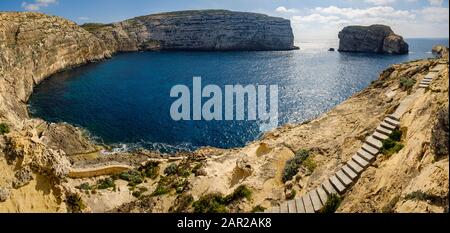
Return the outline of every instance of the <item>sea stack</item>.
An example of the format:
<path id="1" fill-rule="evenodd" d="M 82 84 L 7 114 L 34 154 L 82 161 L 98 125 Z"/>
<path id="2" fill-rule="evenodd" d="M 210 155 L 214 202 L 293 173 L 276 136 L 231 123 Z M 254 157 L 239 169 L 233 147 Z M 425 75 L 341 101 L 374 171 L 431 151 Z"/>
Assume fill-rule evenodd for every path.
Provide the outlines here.
<path id="1" fill-rule="evenodd" d="M 404 41 L 402 37 L 394 33 L 392 29 L 388 26 L 384 25 L 373 25 L 369 26 L 348 26 L 343 29 L 339 34 L 340 43 L 339 46 L 339 52 L 360 52 L 373 53 L 396 54 L 407 54 L 409 51 L 409 45 Z"/>
<path id="2" fill-rule="evenodd" d="M 155 14 L 133 18 L 117 23 L 104 25 L 100 24 L 86 24 L 81 26 L 106 42 L 112 51 L 158 50 L 205 50 L 209 51 L 218 50 L 288 50 L 297 49 L 294 45 L 294 38 L 291 26 L 290 20 L 256 13 L 236 12 L 225 10 L 192 10 L 190 11 L 183 11 Z"/>

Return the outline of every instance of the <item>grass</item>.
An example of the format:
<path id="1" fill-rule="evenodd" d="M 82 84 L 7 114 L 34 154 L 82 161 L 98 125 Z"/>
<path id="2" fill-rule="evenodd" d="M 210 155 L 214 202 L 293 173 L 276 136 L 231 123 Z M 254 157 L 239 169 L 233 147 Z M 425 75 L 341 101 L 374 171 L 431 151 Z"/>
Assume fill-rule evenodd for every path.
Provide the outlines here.
<path id="1" fill-rule="evenodd" d="M 197 201 L 193 203 L 194 213 L 227 213 L 228 211 L 227 206 L 237 201 L 244 199 L 250 200 L 252 194 L 251 190 L 244 185 L 242 185 L 234 190 L 234 192 L 224 197 L 220 194 L 216 193 L 208 194 L 203 196 Z"/>
<path id="2" fill-rule="evenodd" d="M 283 172 L 282 181 L 285 182 L 292 179 L 293 175 L 294 176 L 298 173 L 299 167 L 305 160 L 307 160 L 310 154 L 308 150 L 306 150 L 302 149 L 297 152 L 293 158 L 287 161 L 286 162 L 285 167 Z M 312 165 L 311 161 L 308 165 Z"/>
<path id="3" fill-rule="evenodd" d="M 177 174 L 178 168 L 178 166 L 174 163 L 173 163 L 169 165 L 164 169 L 164 174 L 167 175 L 173 175 Z"/>
<path id="4" fill-rule="evenodd" d="M 406 78 L 402 77 L 401 79 L 400 77 L 400 86 L 402 89 L 402 90 L 406 91 L 410 91 L 415 84 L 416 82 L 416 80 L 411 78 Z"/>
<path id="5" fill-rule="evenodd" d="M 169 212 L 176 213 L 181 213 L 186 212 L 193 202 L 194 200 L 193 196 L 189 194 L 190 195 L 181 195 L 176 199 L 175 204 L 175 205 L 170 207 Z"/>
<path id="6" fill-rule="evenodd" d="M 4 123 L 0 123 L 0 135 L 2 135 L 6 134 L 10 132 L 9 126 Z"/>
<path id="7" fill-rule="evenodd" d="M 388 138 L 382 141 L 382 146 L 381 151 L 384 155 L 389 156 L 390 156 L 397 153 L 402 149 L 403 149 L 404 145 L 400 143 L 403 133 L 401 130 L 395 129 L 394 129 Z"/>
<path id="8" fill-rule="evenodd" d="M 319 213 L 328 214 L 335 213 L 337 209 L 338 209 L 340 205 L 342 200 L 341 197 L 336 194 L 333 194 L 329 195 L 327 200 L 323 207 L 320 209 Z"/>
<path id="9" fill-rule="evenodd" d="M 169 193 L 171 188 L 172 178 L 170 177 L 161 177 L 160 180 L 159 180 L 156 188 L 152 194 L 152 196 L 158 196 L 163 195 Z"/>

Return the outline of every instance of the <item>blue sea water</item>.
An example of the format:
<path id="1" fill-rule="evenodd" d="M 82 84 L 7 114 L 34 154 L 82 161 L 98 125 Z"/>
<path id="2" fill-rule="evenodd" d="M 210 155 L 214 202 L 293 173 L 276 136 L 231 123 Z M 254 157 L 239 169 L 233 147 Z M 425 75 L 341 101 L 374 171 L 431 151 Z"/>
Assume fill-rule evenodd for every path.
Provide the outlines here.
<path id="1" fill-rule="evenodd" d="M 170 106 L 176 98 L 170 98 L 170 90 L 174 85 L 183 84 L 192 87 L 192 76 L 202 76 L 202 85 L 214 84 L 222 87 L 226 85 L 262 85 L 279 85 L 279 126 L 288 123 L 298 123 L 317 117 L 369 85 L 388 65 L 432 56 L 430 50 L 434 44 L 449 44 L 448 39 L 409 39 L 410 51 L 409 55 L 379 55 L 373 54 L 328 52 L 328 47 L 336 47 L 336 42 L 322 42 L 300 43 L 301 51 L 251 52 L 184 52 L 180 51 L 162 52 L 140 52 L 119 54 L 108 60 L 65 71 L 54 75 L 37 86 L 29 102 L 31 115 L 53 122 L 67 122 L 84 128 L 96 139 L 104 143 L 116 146 L 123 145 L 143 147 L 168 152 L 179 150 L 190 150 L 203 146 L 226 148 L 242 146 L 260 136 L 260 121 L 174 121 L 170 116 Z"/>

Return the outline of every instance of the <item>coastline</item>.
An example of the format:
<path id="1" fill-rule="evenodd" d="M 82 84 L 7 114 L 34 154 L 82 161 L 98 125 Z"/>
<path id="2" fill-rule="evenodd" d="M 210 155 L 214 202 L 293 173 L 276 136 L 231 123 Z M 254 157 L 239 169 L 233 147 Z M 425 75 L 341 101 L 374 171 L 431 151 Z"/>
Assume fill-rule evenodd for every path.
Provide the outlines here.
<path id="1" fill-rule="evenodd" d="M 246 184 L 255 191 L 252 203 L 244 202 L 230 208 L 237 212 L 248 212 L 256 205 L 268 206 L 283 201 L 285 197 L 285 185 L 280 179 L 285 162 L 301 149 L 306 148 L 313 152 L 318 168 L 307 176 L 307 171 L 300 172 L 302 188 L 296 188 L 298 194 L 304 194 L 332 173 L 340 162 L 350 157 L 361 143 L 367 133 L 374 129 L 379 119 L 386 114 L 386 109 L 393 109 L 408 93 L 397 89 L 398 78 L 405 74 L 421 77 L 425 71 L 437 64 L 438 60 L 423 60 L 394 65 L 373 84 L 359 92 L 329 111 L 307 123 L 295 125 L 287 124 L 265 134 L 262 138 L 249 143 L 245 147 L 231 149 L 201 148 L 184 156 L 202 165 L 207 175 L 189 177 L 190 188 L 185 191 L 198 200 L 204 193 L 215 192 L 229 194 L 239 184 Z M 50 182 L 61 194 L 56 199 L 64 200 L 66 195 L 77 192 L 74 187 L 87 180 L 71 179 L 65 184 L 59 176 L 69 175 L 71 167 L 67 167 L 67 158 L 74 154 L 90 152 L 97 146 L 83 136 L 81 130 L 68 124 L 49 124 L 41 120 L 30 118 L 26 102 L 31 94 L 34 86 L 41 82 L 55 72 L 59 72 L 66 68 L 106 59 L 114 54 L 107 50 L 96 50 L 91 44 L 102 46 L 100 42 L 86 33 L 88 39 L 87 48 L 96 52 L 75 59 L 68 63 L 58 63 L 57 67 L 38 67 L 47 71 L 38 76 L 32 75 L 32 83 L 23 80 L 19 83 L 25 86 L 22 91 L 12 93 L 2 92 L 0 98 L 7 103 L 11 102 L 6 111 L 22 109 L 15 114 L 4 117 L 12 124 L 12 132 L 6 136 L 6 142 L 2 151 L 14 152 L 13 154 L 24 159 L 10 161 L 18 166 L 26 166 L 38 157 L 38 170 L 47 169 Z M 137 205 L 133 208 L 140 208 L 137 201 L 128 192 L 127 183 L 121 183 L 119 195 L 128 196 L 116 202 L 105 204 L 117 197 L 113 192 L 103 192 L 103 197 L 80 194 L 87 202 L 92 213 L 119 210 L 121 205 L 131 201 Z M 178 156 L 178 160 L 163 157 L 157 153 L 145 151 L 138 155 L 132 153 L 121 155 L 123 161 L 132 156 L 136 157 L 131 162 L 136 168 L 154 158 L 164 158 L 161 169 L 183 159 Z M 180 196 L 171 195 L 158 198 L 152 212 L 166 212 Z M 444 90 L 428 93 L 428 95 L 439 95 L 440 101 L 448 90 L 448 72 L 442 71 L 440 75 Z M 342 211 L 365 211 L 355 202 L 344 204 Z M 387 193 L 385 199 L 375 200 L 372 205 L 378 207 L 390 199 L 388 190 L 377 191 Z M 49 164 L 40 160 L 41 157 L 54 159 L 58 164 Z M 356 199 L 365 198 L 373 194 L 368 192 L 362 192 Z M 360 190 L 371 186 L 370 182 L 360 184 Z M 150 188 L 156 188 L 157 182 L 152 180 Z M 101 179 L 105 177 L 92 177 L 89 181 Z M 389 159 L 382 158 L 380 163 L 389 162 Z M 390 185 L 395 185 L 404 180 L 397 180 Z M 427 106 L 434 111 L 437 105 Z M 20 113 L 25 106 L 25 116 Z M 385 96 L 390 93 L 391 97 L 386 100 Z M 316 136 L 311 132 L 322 132 Z M 423 166 L 428 165 L 429 161 L 425 161 Z M 112 158 L 105 162 L 116 161 Z M 35 196 L 43 196 L 40 192 Z M 7 85 L 13 86 L 14 81 Z M 383 180 L 383 175 L 378 178 Z M 33 191 L 29 190 L 31 196 Z"/>

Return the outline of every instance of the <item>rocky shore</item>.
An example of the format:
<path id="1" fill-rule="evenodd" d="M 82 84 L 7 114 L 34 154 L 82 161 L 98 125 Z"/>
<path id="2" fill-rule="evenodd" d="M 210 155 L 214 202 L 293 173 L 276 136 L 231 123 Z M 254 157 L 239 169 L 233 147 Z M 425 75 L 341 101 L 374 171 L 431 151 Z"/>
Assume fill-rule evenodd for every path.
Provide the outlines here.
<path id="1" fill-rule="evenodd" d="M 2 126 L 0 138 L 0 212 L 243 212 L 260 211 L 309 192 L 338 169 L 339 165 L 350 158 L 383 118 L 413 91 L 419 88 L 418 81 L 439 63 L 448 64 L 448 58 L 428 59 L 400 64 L 387 68 L 373 84 L 317 119 L 300 125 L 287 125 L 269 132 L 261 139 L 242 148 L 228 149 L 203 148 L 191 153 L 180 153 L 169 158 L 154 152 L 142 151 L 104 156 L 100 151 L 106 147 L 92 143 L 81 130 L 67 124 L 53 124 L 29 117 L 26 104 L 34 86 L 50 75 L 63 69 L 107 58 L 117 51 L 132 51 L 140 49 L 160 49 L 172 43 L 156 43 L 145 33 L 160 15 L 150 16 L 151 20 L 136 18 L 142 31 L 123 30 L 123 23 L 97 27 L 85 25 L 86 30 L 67 20 L 36 13 L 0 13 L 0 122 Z M 448 65 L 444 66 L 428 89 L 401 120 L 401 126 L 407 128 L 403 140 L 404 148 L 394 155 L 378 157 L 373 166 L 369 167 L 353 187 L 344 194 L 338 212 L 448 212 L 448 160 L 448 96 Z M 286 165 L 295 155 L 308 155 L 291 178 L 285 179 Z M 171 15 L 169 20 L 180 20 Z M 214 208 L 207 203 L 216 203 Z M 134 25 L 129 20 L 126 25 Z M 280 23 L 274 18 L 274 24 Z"/>

